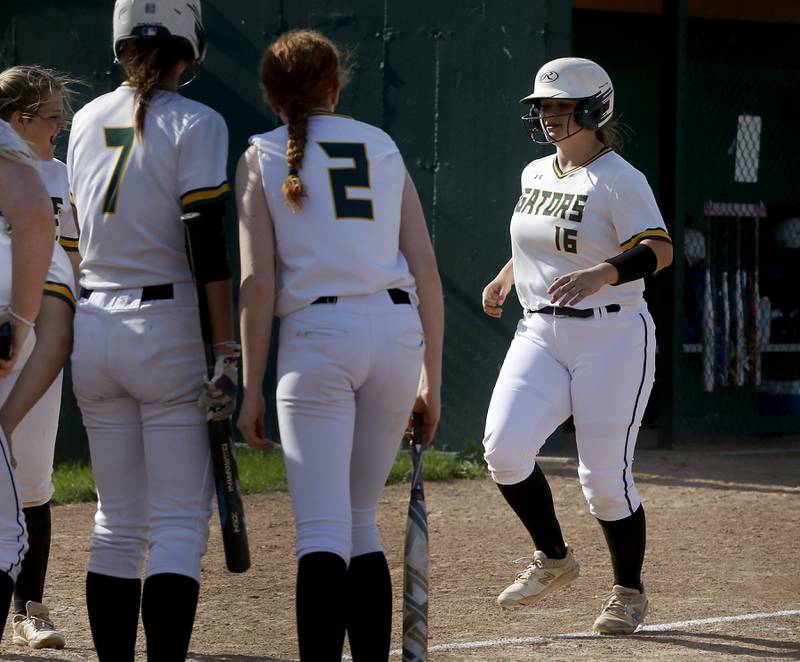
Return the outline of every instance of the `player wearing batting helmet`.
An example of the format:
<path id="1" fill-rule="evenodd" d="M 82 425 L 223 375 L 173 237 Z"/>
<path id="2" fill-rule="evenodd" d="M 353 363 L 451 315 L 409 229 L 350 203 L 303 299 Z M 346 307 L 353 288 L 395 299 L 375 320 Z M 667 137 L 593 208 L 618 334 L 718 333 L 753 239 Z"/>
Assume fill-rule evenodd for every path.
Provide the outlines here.
<path id="1" fill-rule="evenodd" d="M 488 315 L 499 318 L 504 300 L 514 285 L 524 312 L 495 386 L 487 416 L 484 442 L 486 462 L 501 492 L 532 537 L 535 548 L 531 563 L 497 598 L 503 608 L 531 604 L 578 577 L 579 565 L 572 548 L 564 542 L 547 479 L 534 459 L 547 438 L 570 416 L 574 417 L 579 458 L 579 478 L 591 512 L 598 520 L 608 543 L 614 574 L 613 589 L 593 627 L 601 634 L 632 633 L 643 620 L 648 604 L 640 576 L 645 550 L 645 516 L 631 473 L 637 434 L 654 379 L 655 338 L 653 322 L 642 297 L 644 279 L 671 263 L 673 248 L 646 178 L 616 153 L 613 125 L 614 91 L 609 76 L 597 63 L 581 58 L 561 58 L 545 64 L 536 74 L 533 92 L 520 101 L 531 106 L 523 120 L 534 142 L 554 145 L 556 153 L 529 163 L 521 174 L 521 195 L 515 206 L 510 225 L 512 258 L 483 292 L 483 308 Z"/>
<path id="2" fill-rule="evenodd" d="M 18 377 L 17 363 L 29 357 L 35 339 L 33 329 L 39 313 L 46 277 L 53 253 L 54 235 L 52 207 L 46 190 L 37 172 L 33 153 L 6 121 L 0 120 L 0 208 L 3 214 L 0 224 L 0 323 L 0 388 L 7 396 L 9 383 Z M 15 475 L 14 462 L 4 420 L 0 419 L 0 634 L 4 628 L 14 588 L 28 546 L 22 495 Z"/>
<path id="3" fill-rule="evenodd" d="M 389 658 L 392 600 L 390 576 L 376 523 L 378 501 L 413 407 L 424 415 L 424 439 L 430 444 L 439 418 L 443 313 L 441 282 L 418 196 L 394 141 L 380 129 L 333 112 L 344 80 L 336 47 L 320 33 L 303 30 L 284 34 L 269 47 L 262 61 L 261 79 L 269 105 L 285 126 L 254 137 L 237 170 L 242 282 L 240 301 L 245 393 L 238 424 L 251 446 L 265 447 L 263 385 L 273 313 L 281 318 L 277 373 L 278 420 L 297 533 L 297 625 L 301 660 L 315 662 L 340 660 L 346 630 L 354 661 L 375 662 Z"/>
<path id="4" fill-rule="evenodd" d="M 62 369 L 71 348 L 78 258 L 78 235 L 71 204 L 66 165 L 54 157 L 55 139 L 66 126 L 65 114 L 69 112 L 70 80 L 63 74 L 37 66 L 15 66 L 0 72 L 0 114 L 30 146 L 37 160 L 38 169 L 52 201 L 56 238 L 40 311 L 36 319 L 35 342 L 29 356 L 22 356 L 13 374 L 0 385 L 0 420 L 7 435 L 11 436 L 17 479 L 22 496 L 29 546 L 15 588 L 14 642 L 34 648 L 62 648 L 65 642 L 63 634 L 56 629 L 43 600 L 51 537 L 50 500 L 53 494 L 52 469 L 61 402 Z"/>
<path id="5" fill-rule="evenodd" d="M 86 586 L 87 607 L 95 647 L 101 661 L 133 661 L 140 604 L 149 660 L 184 660 L 188 649 L 200 587 L 201 561 L 207 547 L 212 491 L 212 472 L 204 408 L 197 406 L 205 371 L 197 298 L 186 253 L 182 212 L 200 213 L 191 239 L 198 266 L 195 274 L 206 290 L 217 357 L 239 352 L 232 340 L 231 287 L 223 225 L 224 203 L 229 194 L 226 172 L 228 134 L 224 119 L 210 108 L 177 94 L 179 79 L 189 67 L 202 61 L 206 47 L 199 0 L 116 0 L 113 22 L 114 52 L 126 74 L 127 82 L 83 107 L 75 116 L 69 142 L 68 166 L 81 229 L 80 297 L 77 308 L 72 362 L 75 393 L 86 425 L 98 498 Z"/>

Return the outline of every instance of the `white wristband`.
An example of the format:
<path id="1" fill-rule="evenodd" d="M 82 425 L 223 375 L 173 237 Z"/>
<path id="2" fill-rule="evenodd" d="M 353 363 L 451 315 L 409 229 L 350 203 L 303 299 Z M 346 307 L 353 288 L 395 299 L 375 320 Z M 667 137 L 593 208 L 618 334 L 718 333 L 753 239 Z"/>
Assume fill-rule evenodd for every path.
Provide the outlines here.
<path id="1" fill-rule="evenodd" d="M 35 322 L 31 321 L 15 312 L 13 309 L 9 308 L 8 311 L 10 316 L 25 326 L 32 329 L 35 328 Z"/>

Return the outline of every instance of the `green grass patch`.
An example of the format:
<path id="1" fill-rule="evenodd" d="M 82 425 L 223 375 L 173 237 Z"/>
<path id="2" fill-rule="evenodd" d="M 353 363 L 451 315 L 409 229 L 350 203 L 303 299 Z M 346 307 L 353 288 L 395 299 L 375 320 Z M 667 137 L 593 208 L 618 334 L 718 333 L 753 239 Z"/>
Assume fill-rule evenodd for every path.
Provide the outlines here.
<path id="1" fill-rule="evenodd" d="M 286 491 L 287 485 L 281 452 L 262 452 L 247 448 L 240 448 L 237 453 L 241 487 L 245 494 L 273 491 Z M 472 452 L 463 454 L 430 450 L 426 450 L 423 456 L 424 477 L 426 481 L 479 478 L 488 475 L 485 466 Z M 65 463 L 54 467 L 53 478 L 55 493 L 53 499 L 55 503 L 71 503 L 92 501 L 96 499 L 94 480 L 89 465 Z M 402 449 L 396 459 L 386 484 L 410 482 L 412 469 L 410 452 Z"/>
<path id="2" fill-rule="evenodd" d="M 237 449 L 237 457 L 242 491 L 246 494 L 274 491 L 284 491 L 288 489 L 286 479 L 282 455 L 280 452 L 264 452 L 248 448 Z"/>
<path id="3" fill-rule="evenodd" d="M 54 503 L 71 503 L 91 501 L 96 500 L 95 485 L 90 466 L 77 463 L 63 463 L 54 467 L 53 480 L 55 491 L 53 499 Z"/>
<path id="4" fill-rule="evenodd" d="M 487 476 L 487 471 L 483 463 L 479 464 L 472 459 L 464 457 L 456 453 L 428 450 L 423 453 L 423 476 L 426 481 L 440 481 L 454 479 L 469 479 Z M 401 451 L 398 455 L 388 477 L 387 484 L 410 482 L 412 473 L 412 457 L 410 451 Z"/>

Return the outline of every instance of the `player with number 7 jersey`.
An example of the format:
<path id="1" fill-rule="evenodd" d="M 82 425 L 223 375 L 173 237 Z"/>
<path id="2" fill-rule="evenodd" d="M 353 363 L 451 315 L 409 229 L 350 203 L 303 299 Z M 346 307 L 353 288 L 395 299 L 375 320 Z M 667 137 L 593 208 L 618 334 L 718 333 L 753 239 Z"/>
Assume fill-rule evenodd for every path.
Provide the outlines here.
<path id="1" fill-rule="evenodd" d="M 179 216 L 195 207 L 225 199 L 229 194 L 226 172 L 228 133 L 223 116 L 203 104 L 166 90 L 159 90 L 150 103 L 145 124 L 146 141 L 135 140 L 133 123 L 135 86 L 124 83 L 115 90 L 88 103 L 75 115 L 71 130 L 67 163 L 81 227 L 81 286 L 88 289 L 129 288 L 176 282 L 192 282 L 184 246 L 184 230 Z"/>
<path id="2" fill-rule="evenodd" d="M 234 384 L 238 346 L 233 340 L 231 279 L 224 228 L 224 202 L 230 193 L 226 177 L 228 138 L 225 122 L 217 112 L 178 93 L 182 78 L 203 61 L 206 45 L 199 0 L 115 0 L 113 20 L 113 51 L 129 82 L 87 104 L 74 116 L 67 161 L 81 235 L 80 296 L 76 309 L 72 369 L 74 391 L 86 427 L 98 499 L 86 584 L 86 604 L 93 640 L 99 662 L 134 661 L 140 612 L 150 660 L 184 660 L 188 651 L 200 589 L 202 558 L 207 548 L 213 489 L 213 472 L 206 418 L 209 390 L 204 384 L 206 364 L 197 293 L 186 252 L 186 231 L 190 235 L 195 279 L 203 289 L 215 357 L 225 361 L 227 385 Z M 189 212 L 197 219 L 187 231 L 181 217 Z"/>

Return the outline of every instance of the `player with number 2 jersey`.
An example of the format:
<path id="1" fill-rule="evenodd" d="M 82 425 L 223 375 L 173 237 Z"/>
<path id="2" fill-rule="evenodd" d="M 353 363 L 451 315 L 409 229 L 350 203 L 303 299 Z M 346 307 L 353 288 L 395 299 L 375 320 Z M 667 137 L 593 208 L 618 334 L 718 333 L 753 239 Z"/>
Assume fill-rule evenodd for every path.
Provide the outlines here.
<path id="1" fill-rule="evenodd" d="M 427 444 L 431 442 L 438 421 L 443 319 L 441 284 L 419 199 L 394 141 L 379 128 L 333 113 L 344 77 L 336 47 L 317 31 L 301 30 L 284 34 L 270 46 L 262 61 L 262 83 L 271 107 L 285 125 L 254 137 L 237 170 L 242 282 L 240 301 L 245 392 L 237 425 L 252 446 L 265 449 L 263 383 L 273 313 L 281 317 L 277 372 L 278 420 L 297 533 L 297 621 L 300 657 L 310 662 L 340 660 L 346 631 L 354 660 L 388 660 L 390 644 L 392 603 L 391 580 L 376 521 L 378 501 L 412 409 L 423 414 Z M 341 607 L 329 609 L 332 596 Z"/>

